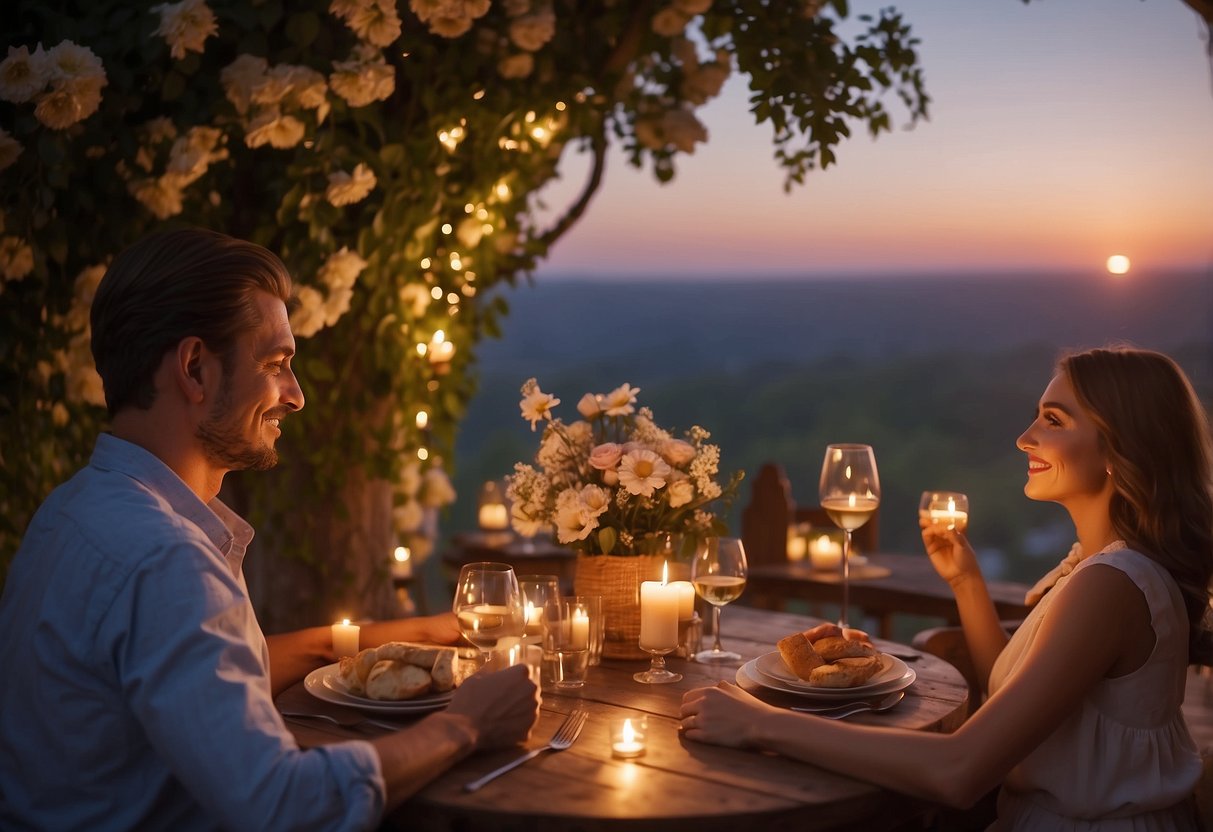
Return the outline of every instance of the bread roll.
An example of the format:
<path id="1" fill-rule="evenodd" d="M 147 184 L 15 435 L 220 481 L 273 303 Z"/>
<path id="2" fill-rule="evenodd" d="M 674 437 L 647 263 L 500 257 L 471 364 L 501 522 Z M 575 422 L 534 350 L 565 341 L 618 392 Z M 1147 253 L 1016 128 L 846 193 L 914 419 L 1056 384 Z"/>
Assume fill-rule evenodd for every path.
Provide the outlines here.
<path id="1" fill-rule="evenodd" d="M 813 647 L 825 661 L 830 662 L 843 658 L 862 657 L 873 657 L 877 655 L 876 649 L 870 642 L 847 639 L 840 636 L 834 636 L 813 641 Z"/>
<path id="2" fill-rule="evenodd" d="M 808 680 L 812 671 L 822 665 L 824 661 L 807 638 L 804 633 L 796 633 L 780 640 L 777 644 L 781 657 L 784 663 L 792 673 L 802 680 Z"/>
<path id="3" fill-rule="evenodd" d="M 379 700 L 398 701 L 412 699 L 429 692 L 432 685 L 432 679 L 429 671 L 417 666 L 396 660 L 384 660 L 376 663 L 372 668 L 365 683 L 366 693 L 369 698 Z"/>
<path id="4" fill-rule="evenodd" d="M 864 683 L 879 671 L 882 664 L 878 656 L 853 658 L 841 658 L 834 662 L 823 664 L 812 671 L 808 679 L 811 684 L 822 687 L 837 688 L 845 688 L 854 687 Z"/>

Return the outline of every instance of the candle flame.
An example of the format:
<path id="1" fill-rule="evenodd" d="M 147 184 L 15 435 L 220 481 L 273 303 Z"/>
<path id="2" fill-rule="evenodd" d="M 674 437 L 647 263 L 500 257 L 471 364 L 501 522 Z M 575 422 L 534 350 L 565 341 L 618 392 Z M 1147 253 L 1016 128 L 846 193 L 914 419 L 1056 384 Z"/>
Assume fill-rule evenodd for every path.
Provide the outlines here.
<path id="1" fill-rule="evenodd" d="M 346 626 L 350 625 L 350 620 L 347 618 L 343 618 L 342 621 L 343 626 Z"/>
<path id="2" fill-rule="evenodd" d="M 408 562 L 411 556 L 411 553 L 408 547 L 399 546 L 395 549 L 393 557 L 396 561 L 401 563 Z"/>
<path id="3" fill-rule="evenodd" d="M 632 743 L 635 739 L 635 732 L 632 726 L 630 719 L 625 719 L 622 730 L 622 740 L 626 743 Z"/>
<path id="4" fill-rule="evenodd" d="M 850 494 L 848 498 L 848 503 L 849 507 L 855 507 L 856 505 L 857 496 L 854 494 Z"/>
<path id="5" fill-rule="evenodd" d="M 668 561 L 663 562 L 663 566 L 662 585 L 666 585 L 668 582 Z"/>
<path id="6" fill-rule="evenodd" d="M 852 469 L 850 465 L 847 465 L 844 470 L 844 477 L 848 480 L 852 478 Z"/>
<path id="7" fill-rule="evenodd" d="M 955 512 L 955 499 L 949 496 L 948 501 L 948 505 L 947 507 L 949 512 Z"/>

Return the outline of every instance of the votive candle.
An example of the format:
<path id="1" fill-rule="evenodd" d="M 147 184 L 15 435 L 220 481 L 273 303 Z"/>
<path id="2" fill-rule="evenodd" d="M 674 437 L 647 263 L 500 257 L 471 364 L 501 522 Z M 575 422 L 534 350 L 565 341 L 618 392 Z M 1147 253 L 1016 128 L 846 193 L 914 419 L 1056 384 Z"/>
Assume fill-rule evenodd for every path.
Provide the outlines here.
<path id="1" fill-rule="evenodd" d="M 359 651 L 359 637 L 360 627 L 350 623 L 349 619 L 344 619 L 340 622 L 333 624 L 331 629 L 332 647 L 334 653 L 338 658 L 356 655 Z"/>

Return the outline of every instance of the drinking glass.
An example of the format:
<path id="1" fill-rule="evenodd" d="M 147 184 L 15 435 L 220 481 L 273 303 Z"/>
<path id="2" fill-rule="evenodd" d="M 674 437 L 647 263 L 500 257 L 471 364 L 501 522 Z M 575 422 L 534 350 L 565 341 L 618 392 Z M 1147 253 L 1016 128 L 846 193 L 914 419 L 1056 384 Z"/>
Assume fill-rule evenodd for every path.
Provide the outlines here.
<path id="1" fill-rule="evenodd" d="M 722 607 L 740 597 L 746 585 L 748 567 L 742 540 L 735 538 L 708 538 L 705 547 L 697 553 L 691 565 L 692 582 L 698 595 L 713 606 L 713 619 L 714 645 L 710 650 L 703 650 L 695 655 L 696 662 L 738 662 L 742 657 L 734 652 L 722 650 L 721 641 L 720 612 Z"/>
<path id="2" fill-rule="evenodd" d="M 967 495 L 958 492 L 946 491 L 924 491 L 920 499 L 919 510 L 920 519 L 930 524 L 944 524 L 948 530 L 957 530 L 962 531 L 966 529 L 969 515 L 969 503 Z"/>
<path id="3" fill-rule="evenodd" d="M 842 602 L 839 625 L 846 628 L 849 602 L 849 564 L 853 530 L 861 527 L 869 520 L 879 506 L 881 493 L 876 463 L 872 447 L 864 444 L 829 444 L 826 450 L 821 473 L 819 489 L 820 504 L 834 523 L 844 531 L 844 544 L 841 562 Z"/>
<path id="4" fill-rule="evenodd" d="M 545 675 L 557 689 L 580 688 L 585 684 L 590 654 L 590 609 L 583 596 L 566 596 L 546 603 L 543 620 L 543 658 L 546 666 Z"/>
<path id="5" fill-rule="evenodd" d="M 548 602 L 557 600 L 560 596 L 559 579 L 554 575 L 523 575 L 518 577 L 524 611 L 524 642 L 538 644 L 542 640 L 544 609 Z"/>
<path id="6" fill-rule="evenodd" d="M 485 659 L 496 650 L 506 648 L 519 641 L 523 634 L 525 614 L 519 585 L 512 566 L 503 563 L 479 562 L 466 564 L 460 570 L 453 606 L 463 636 L 481 651 Z"/>

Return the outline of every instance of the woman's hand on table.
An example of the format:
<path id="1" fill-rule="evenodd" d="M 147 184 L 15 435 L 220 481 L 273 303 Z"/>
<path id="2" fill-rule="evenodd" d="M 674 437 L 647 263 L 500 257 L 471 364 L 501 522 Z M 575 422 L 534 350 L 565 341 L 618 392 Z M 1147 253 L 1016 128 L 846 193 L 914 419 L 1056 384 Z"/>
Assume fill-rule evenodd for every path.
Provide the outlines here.
<path id="1" fill-rule="evenodd" d="M 445 712 L 451 715 L 466 718 L 471 724 L 475 733 L 477 750 L 508 747 L 526 741 L 538 720 L 539 688 L 531 681 L 527 665 L 516 665 L 489 673 L 479 672 L 468 678 L 457 688 Z"/>
<path id="2" fill-rule="evenodd" d="M 700 688 L 684 693 L 680 713 L 680 729 L 687 738 L 696 741 L 732 747 L 746 747 L 752 744 L 750 732 L 757 717 L 763 714 L 778 712 L 780 710 L 762 702 L 730 682 L 720 682 L 714 687 Z"/>

